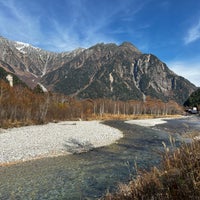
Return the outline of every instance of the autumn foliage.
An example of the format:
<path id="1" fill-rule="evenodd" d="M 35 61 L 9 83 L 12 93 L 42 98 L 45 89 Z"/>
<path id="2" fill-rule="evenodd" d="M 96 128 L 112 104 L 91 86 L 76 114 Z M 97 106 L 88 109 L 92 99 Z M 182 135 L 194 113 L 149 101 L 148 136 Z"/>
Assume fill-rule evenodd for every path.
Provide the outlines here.
<path id="1" fill-rule="evenodd" d="M 102 117 L 106 115 L 112 116 L 131 115 L 139 115 L 144 114 L 161 116 L 159 115 L 178 114 L 182 113 L 182 108 L 176 103 L 172 101 L 166 103 L 161 101 L 157 99 L 152 99 L 149 97 L 147 97 L 145 102 L 139 101 L 134 100 L 125 102 L 121 101 L 115 101 L 108 99 L 99 99 L 91 100 L 93 99 L 78 100 L 59 94 L 37 92 L 37 90 L 33 90 L 33 91 L 28 88 L 19 85 L 17 86 L 11 87 L 6 83 L 4 81 L 0 81 L 0 127 L 7 127 L 20 125 L 39 124 L 51 121 L 70 120 L 74 120 L 81 119 L 85 120 L 92 119 L 97 119 L 98 117 Z"/>

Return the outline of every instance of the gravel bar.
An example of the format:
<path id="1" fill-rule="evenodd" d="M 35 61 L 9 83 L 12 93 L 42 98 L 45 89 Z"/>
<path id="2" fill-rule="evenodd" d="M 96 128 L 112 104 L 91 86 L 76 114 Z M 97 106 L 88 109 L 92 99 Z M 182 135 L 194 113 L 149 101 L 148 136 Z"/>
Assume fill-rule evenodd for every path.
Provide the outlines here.
<path id="1" fill-rule="evenodd" d="M 153 119 L 146 119 L 132 120 L 124 121 L 129 124 L 133 124 L 142 126 L 149 127 L 161 124 L 167 123 L 167 121 L 165 121 L 166 119 L 169 120 L 169 118 L 157 118 Z"/>
<path id="2" fill-rule="evenodd" d="M 115 142 L 123 136 L 122 132 L 117 129 L 108 126 L 103 124 L 99 121 L 68 121 L 64 122 L 56 123 L 51 123 L 44 125 L 37 125 L 17 128 L 7 129 L 0 129 L 0 165 L 4 165 L 7 163 L 11 164 L 13 163 L 46 157 L 50 157 L 69 154 L 74 153 L 78 153 L 86 151 L 98 147 L 109 145 Z"/>

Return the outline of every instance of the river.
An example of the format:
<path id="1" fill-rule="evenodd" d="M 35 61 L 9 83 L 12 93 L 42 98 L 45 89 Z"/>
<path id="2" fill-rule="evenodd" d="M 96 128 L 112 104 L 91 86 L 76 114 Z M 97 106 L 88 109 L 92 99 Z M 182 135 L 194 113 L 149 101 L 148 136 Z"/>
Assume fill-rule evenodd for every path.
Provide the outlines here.
<path id="1" fill-rule="evenodd" d="M 159 166 L 161 155 L 163 148 L 162 142 L 165 142 L 167 146 L 170 146 L 169 139 L 169 135 L 175 138 L 177 146 L 184 142 L 181 135 L 193 131 L 200 131 L 200 121 L 198 117 L 190 117 L 186 118 L 167 120 L 167 124 L 158 125 L 154 127 L 143 127 L 136 125 L 128 124 L 121 121 L 108 121 L 103 123 L 123 131 L 124 137 L 117 141 L 117 143 L 101 148 L 97 148 L 85 153 L 43 159 L 31 161 L 9 166 L 0 167 L 0 199 L 3 200 L 13 199 L 20 200 L 52 200 L 60 200 L 93 199 L 97 199 L 106 193 L 106 191 L 112 191 L 116 189 L 119 182 L 125 183 L 132 179 L 136 176 L 136 168 L 148 170 L 153 166 Z"/>

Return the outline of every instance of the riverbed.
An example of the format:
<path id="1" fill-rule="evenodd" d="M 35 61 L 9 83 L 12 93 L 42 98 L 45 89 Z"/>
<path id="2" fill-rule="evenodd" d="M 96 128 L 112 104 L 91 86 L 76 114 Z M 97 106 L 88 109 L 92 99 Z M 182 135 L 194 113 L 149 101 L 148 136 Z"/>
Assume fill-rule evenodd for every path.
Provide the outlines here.
<path id="1" fill-rule="evenodd" d="M 32 199 L 37 200 L 50 199 L 54 200 L 63 199 L 74 199 L 97 199 L 106 193 L 106 191 L 112 191 L 116 189 L 119 182 L 127 182 L 135 177 L 137 169 L 143 169 L 147 170 L 156 165 L 159 167 L 161 157 L 161 153 L 163 150 L 163 141 L 168 146 L 170 146 L 169 137 L 170 135 L 175 138 L 176 144 L 178 146 L 186 139 L 181 136 L 193 131 L 200 131 L 200 125 L 199 118 L 190 117 L 186 118 L 165 120 L 166 123 L 148 127 L 141 126 L 134 124 L 129 124 L 122 121 L 108 121 L 103 123 L 123 132 L 124 136 L 115 143 L 108 146 L 92 149 L 87 152 L 79 153 L 75 154 L 29 161 L 9 166 L 4 166 L 0 167 L 0 199 L 4 200 L 11 199 L 27 200 Z"/>

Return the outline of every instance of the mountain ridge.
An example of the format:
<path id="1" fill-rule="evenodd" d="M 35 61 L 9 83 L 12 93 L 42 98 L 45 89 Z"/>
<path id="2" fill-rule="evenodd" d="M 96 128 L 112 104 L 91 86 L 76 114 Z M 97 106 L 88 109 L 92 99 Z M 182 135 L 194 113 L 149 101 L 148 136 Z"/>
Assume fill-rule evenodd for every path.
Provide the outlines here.
<path id="1" fill-rule="evenodd" d="M 153 54 L 144 54 L 132 44 L 128 42 L 124 42 L 119 45 L 112 43 L 106 44 L 100 43 L 86 49 L 80 48 L 70 52 L 56 53 L 43 50 L 25 43 L 10 41 L 4 38 L 0 37 L 0 60 L 8 65 L 3 65 L 4 69 L 15 74 L 30 86 L 33 87 L 38 83 L 42 84 L 51 91 L 60 92 L 73 97 L 81 98 L 109 98 L 117 100 L 128 100 L 132 99 L 143 100 L 146 96 L 150 96 L 154 98 L 158 98 L 165 101 L 174 100 L 179 103 L 183 103 L 193 91 L 197 89 L 195 85 L 191 83 L 183 77 L 179 76 L 169 69 L 166 64 L 161 61 Z"/>

